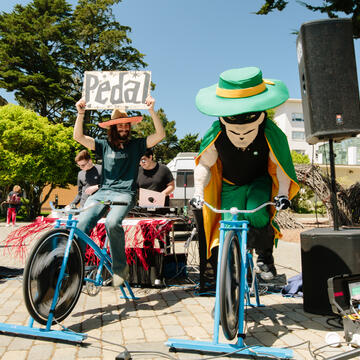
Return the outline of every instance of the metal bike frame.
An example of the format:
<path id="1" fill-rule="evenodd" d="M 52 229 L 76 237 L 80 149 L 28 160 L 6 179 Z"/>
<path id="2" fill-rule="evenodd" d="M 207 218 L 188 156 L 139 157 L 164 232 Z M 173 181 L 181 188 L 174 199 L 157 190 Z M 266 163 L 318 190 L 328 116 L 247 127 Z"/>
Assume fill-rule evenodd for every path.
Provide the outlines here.
<path id="1" fill-rule="evenodd" d="M 101 248 L 88 236 L 82 231 L 77 228 L 78 220 L 73 219 L 73 215 L 70 213 L 67 219 L 57 219 L 54 227 L 55 229 L 66 228 L 70 231 L 66 246 L 63 260 L 53 298 L 52 304 L 50 308 L 49 315 L 45 329 L 44 328 L 33 328 L 34 320 L 31 316 L 30 318 L 28 326 L 15 325 L 0 323 L 0 332 L 9 333 L 13 333 L 18 335 L 22 335 L 47 338 L 79 343 L 87 338 L 87 334 L 73 332 L 68 330 L 51 330 L 55 308 L 57 303 L 62 281 L 64 277 L 66 267 L 74 235 L 86 244 L 93 248 L 96 255 L 99 258 L 100 262 L 95 280 L 84 278 L 85 281 L 91 281 L 97 286 L 101 286 L 102 284 L 101 270 L 104 265 L 112 276 L 113 274 L 111 267 L 112 261 L 106 251 L 107 239 L 103 248 Z M 123 296 L 119 297 L 125 299 L 137 299 L 127 281 L 125 281 L 125 286 L 129 293 L 128 297 L 123 286 L 119 286 Z"/>
<path id="2" fill-rule="evenodd" d="M 250 289 L 247 283 L 247 269 L 249 265 L 252 270 L 254 266 L 251 253 L 247 251 L 247 243 L 248 221 L 244 220 L 237 221 L 237 215 L 233 215 L 232 221 L 220 221 L 220 238 L 218 256 L 216 287 L 213 339 L 212 342 L 202 341 L 186 340 L 171 338 L 165 344 L 171 348 L 178 349 L 194 350 L 208 352 L 231 353 L 235 352 L 239 355 L 249 355 L 263 357 L 272 357 L 290 359 L 293 357 L 293 351 L 290 349 L 256 346 L 245 346 L 244 341 L 245 336 L 244 332 L 245 298 L 246 297 L 246 306 L 261 306 L 258 291 L 257 281 L 255 278 L 255 284 L 254 288 L 256 304 L 250 304 Z M 233 230 L 237 233 L 240 244 L 241 269 L 240 286 L 239 317 L 238 338 L 236 344 L 219 343 L 220 307 L 220 266 L 223 253 L 223 248 L 226 232 Z"/>

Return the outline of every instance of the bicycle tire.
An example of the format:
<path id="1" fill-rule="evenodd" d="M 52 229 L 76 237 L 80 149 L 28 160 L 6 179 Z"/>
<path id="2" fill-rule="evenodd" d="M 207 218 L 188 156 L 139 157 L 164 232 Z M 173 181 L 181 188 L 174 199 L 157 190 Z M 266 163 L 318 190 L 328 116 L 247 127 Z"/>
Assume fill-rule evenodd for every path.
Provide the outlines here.
<path id="1" fill-rule="evenodd" d="M 239 242 L 238 237 L 235 231 L 228 231 L 225 237 L 222 253 L 222 257 L 220 267 L 220 294 L 219 298 L 220 302 L 220 320 L 224 335 L 229 340 L 234 339 L 238 332 L 239 314 L 240 288 L 241 262 Z"/>
<path id="2" fill-rule="evenodd" d="M 46 325 L 48 320 L 49 313 L 64 255 L 65 249 L 69 234 L 69 231 L 65 229 L 54 229 L 45 233 L 37 242 L 30 253 L 24 269 L 23 282 L 23 294 L 27 310 L 34 320 L 41 324 Z M 75 306 L 79 298 L 83 284 L 84 274 L 84 261 L 78 241 L 74 238 L 72 244 L 69 255 L 64 277 L 60 288 L 58 301 L 55 307 L 52 324 L 63 321 L 71 312 Z"/>

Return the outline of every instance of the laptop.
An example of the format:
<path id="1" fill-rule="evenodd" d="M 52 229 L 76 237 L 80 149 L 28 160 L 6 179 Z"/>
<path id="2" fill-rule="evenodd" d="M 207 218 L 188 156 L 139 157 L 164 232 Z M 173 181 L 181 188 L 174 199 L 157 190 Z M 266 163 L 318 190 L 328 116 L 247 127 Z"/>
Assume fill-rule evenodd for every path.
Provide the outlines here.
<path id="1" fill-rule="evenodd" d="M 165 201 L 165 194 L 151 190 L 140 188 L 139 191 L 139 206 L 142 207 L 164 207 Z"/>

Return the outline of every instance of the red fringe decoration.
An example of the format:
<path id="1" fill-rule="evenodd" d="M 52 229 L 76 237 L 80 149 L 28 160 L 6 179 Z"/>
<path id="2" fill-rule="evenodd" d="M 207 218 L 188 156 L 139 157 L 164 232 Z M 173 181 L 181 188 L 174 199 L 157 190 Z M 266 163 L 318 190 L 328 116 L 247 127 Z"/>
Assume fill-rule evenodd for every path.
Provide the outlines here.
<path id="1" fill-rule="evenodd" d="M 100 223 L 96 225 L 96 226 L 92 231 L 90 235 L 90 238 L 101 248 L 103 248 L 105 242 L 106 236 L 106 231 L 105 227 L 103 223 Z M 93 249 L 87 245 L 85 255 L 85 259 L 86 265 L 97 265 L 99 264 L 99 260 L 95 254 Z M 107 249 L 107 253 L 110 254 L 110 250 L 108 246 Z"/>
<path id="2" fill-rule="evenodd" d="M 166 237 L 170 231 L 173 225 L 173 220 L 169 219 L 129 219 L 137 224 L 123 225 L 125 236 L 126 246 L 125 251 L 128 264 L 134 263 L 137 257 L 146 271 L 149 267 L 147 261 L 148 254 L 160 253 L 160 248 L 154 247 L 156 239 L 164 243 Z M 15 256 L 20 258 L 23 263 L 26 255 L 26 246 L 31 243 L 39 232 L 52 228 L 56 218 L 37 217 L 33 223 L 23 226 L 9 234 L 5 240 L 5 250 L 9 253 L 14 249 Z M 90 236 L 95 243 L 101 247 L 103 247 L 106 237 L 105 223 L 98 223 L 96 227 L 91 232 Z M 85 257 L 86 265 L 97 265 L 99 260 L 95 255 L 93 249 L 87 246 Z M 110 254 L 109 246 L 106 253 Z"/>
<path id="3" fill-rule="evenodd" d="M 6 251 L 10 254 L 13 250 L 16 258 L 17 256 L 23 263 L 26 256 L 26 246 L 32 242 L 38 233 L 46 229 L 52 228 L 56 218 L 41 217 L 37 217 L 33 223 L 23 226 L 12 232 L 8 235 L 5 241 L 4 256 Z"/>
<path id="4" fill-rule="evenodd" d="M 154 248 L 156 238 L 164 244 L 166 236 L 173 226 L 173 221 L 169 219 L 146 219 L 142 220 L 138 220 L 136 225 L 123 225 L 125 236 L 126 245 L 125 250 L 128 265 L 129 264 L 134 263 L 137 257 L 146 271 L 149 267 L 147 261 L 147 255 L 150 251 L 145 251 L 152 249 L 156 253 L 160 253 L 160 248 Z M 90 236 L 101 248 L 105 241 L 106 236 L 105 223 L 99 223 L 93 230 Z M 87 246 L 85 257 L 88 264 L 97 264 L 98 260 L 94 253 L 93 249 Z M 109 248 L 107 248 L 107 253 L 110 254 Z"/>

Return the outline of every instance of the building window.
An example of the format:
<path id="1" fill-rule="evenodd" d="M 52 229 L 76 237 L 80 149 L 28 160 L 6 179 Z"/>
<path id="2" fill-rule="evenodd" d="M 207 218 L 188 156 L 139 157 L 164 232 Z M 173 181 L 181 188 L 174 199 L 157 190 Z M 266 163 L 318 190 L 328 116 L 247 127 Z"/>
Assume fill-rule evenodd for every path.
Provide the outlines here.
<path id="1" fill-rule="evenodd" d="M 192 170 L 179 170 L 177 171 L 176 180 L 176 187 L 194 187 L 194 171 Z"/>
<path id="2" fill-rule="evenodd" d="M 295 122 L 304 122 L 303 115 L 304 114 L 298 113 L 292 113 L 292 121 Z"/>
<path id="3" fill-rule="evenodd" d="M 301 155 L 305 155 L 305 150 L 298 150 L 294 149 L 295 152 Z"/>
<path id="4" fill-rule="evenodd" d="M 305 132 L 301 131 L 292 131 L 292 140 L 305 140 Z"/>

